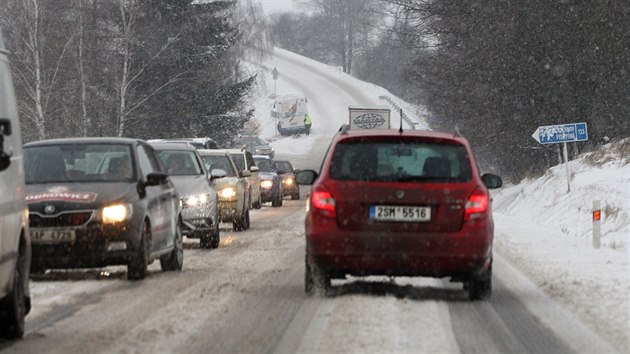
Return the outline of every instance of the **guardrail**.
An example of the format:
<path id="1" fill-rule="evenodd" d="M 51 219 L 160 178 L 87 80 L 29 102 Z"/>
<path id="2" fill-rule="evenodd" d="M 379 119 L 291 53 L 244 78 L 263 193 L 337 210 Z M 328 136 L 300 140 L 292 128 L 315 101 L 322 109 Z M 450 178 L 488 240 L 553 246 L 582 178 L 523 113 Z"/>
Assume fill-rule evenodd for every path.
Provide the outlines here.
<path id="1" fill-rule="evenodd" d="M 401 107 L 388 96 L 379 96 L 379 99 L 386 101 L 389 105 L 395 108 L 396 112 L 401 112 Z M 408 123 L 412 130 L 416 130 L 415 123 L 408 117 L 406 113 L 402 109 L 402 118 Z"/>

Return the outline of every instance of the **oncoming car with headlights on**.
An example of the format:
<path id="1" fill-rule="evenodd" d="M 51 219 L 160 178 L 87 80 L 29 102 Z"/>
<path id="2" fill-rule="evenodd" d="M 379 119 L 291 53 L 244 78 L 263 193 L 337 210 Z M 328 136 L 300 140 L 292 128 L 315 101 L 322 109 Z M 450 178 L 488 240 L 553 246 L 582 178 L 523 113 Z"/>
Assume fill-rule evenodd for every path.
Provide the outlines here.
<path id="1" fill-rule="evenodd" d="M 215 181 L 219 203 L 220 216 L 221 222 L 232 223 L 234 231 L 241 231 L 249 229 L 250 225 L 250 220 L 249 209 L 250 201 L 249 184 L 248 179 L 251 175 L 251 172 L 247 170 L 240 171 L 231 157 L 225 150 L 197 150 L 209 172 L 219 170 L 226 173 L 226 177 L 219 179 Z"/>
<path id="2" fill-rule="evenodd" d="M 30 215 L 30 228 L 33 247 L 32 268 L 39 271 L 52 268 L 74 268 L 101 267 L 111 265 L 127 265 L 129 279 L 141 279 L 146 276 L 148 264 L 159 258 L 162 270 L 171 271 L 181 270 L 183 262 L 182 227 L 178 194 L 168 176 L 162 169 L 154 149 L 142 140 L 122 138 L 75 138 L 47 140 L 26 144 L 24 148 L 24 158 L 27 199 Z"/>
<path id="3" fill-rule="evenodd" d="M 218 248 L 220 241 L 219 216 L 218 202 L 215 189 L 212 182 L 215 178 L 223 178 L 226 172 L 216 171 L 214 175 L 206 170 L 203 163 L 194 146 L 180 143 L 153 143 L 152 145 L 157 152 L 159 157 L 176 188 L 181 199 L 182 213 L 184 226 L 183 231 L 184 235 L 189 238 L 199 238 L 201 248 L 211 249 Z"/>
<path id="4" fill-rule="evenodd" d="M 296 200 L 300 199 L 299 186 L 295 182 L 295 174 L 300 170 L 295 170 L 290 162 L 286 160 L 275 160 L 278 175 L 280 176 L 282 189 L 284 196 L 290 196 L 292 200 Z"/>
<path id="5" fill-rule="evenodd" d="M 262 203 L 271 202 L 273 207 L 280 207 L 283 203 L 283 195 L 280 178 L 277 172 L 275 162 L 267 156 L 261 155 L 254 155 L 253 157 L 255 162 L 259 169 L 260 186 Z"/>

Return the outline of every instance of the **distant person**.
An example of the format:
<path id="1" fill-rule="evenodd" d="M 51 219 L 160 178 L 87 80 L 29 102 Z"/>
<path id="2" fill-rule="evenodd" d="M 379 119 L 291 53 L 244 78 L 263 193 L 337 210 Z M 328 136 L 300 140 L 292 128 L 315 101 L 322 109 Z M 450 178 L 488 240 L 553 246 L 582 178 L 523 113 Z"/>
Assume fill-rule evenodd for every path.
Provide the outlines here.
<path id="1" fill-rule="evenodd" d="M 309 136 L 310 134 L 311 123 L 311 119 L 310 115 L 306 114 L 305 115 L 304 120 L 305 128 L 305 132 L 306 136 Z"/>

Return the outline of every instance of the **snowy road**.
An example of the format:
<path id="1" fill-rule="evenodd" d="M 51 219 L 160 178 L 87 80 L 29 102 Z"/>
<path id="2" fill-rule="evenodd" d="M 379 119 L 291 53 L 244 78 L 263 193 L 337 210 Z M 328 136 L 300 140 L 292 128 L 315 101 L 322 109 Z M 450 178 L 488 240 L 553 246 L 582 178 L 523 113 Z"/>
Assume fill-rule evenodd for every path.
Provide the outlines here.
<path id="1" fill-rule="evenodd" d="M 124 268 L 107 268 L 108 276 L 98 272 L 53 272 L 40 277 L 32 283 L 36 308 L 27 321 L 27 334 L 22 342 L 2 342 L 3 353 L 61 352 L 260 352 L 357 352 L 482 352 L 486 353 L 535 352 L 569 353 L 574 351 L 532 314 L 520 299 L 530 292 L 515 293 L 503 284 L 503 278 L 514 278 L 497 266 L 496 292 L 490 302 L 469 302 L 460 285 L 432 279 L 398 279 L 394 282 L 381 277 L 335 283 L 329 298 L 306 298 L 303 293 L 303 201 L 286 201 L 282 208 L 266 207 L 252 214 L 252 230 L 235 233 L 228 228 L 222 230 L 222 242 L 218 249 L 211 251 L 199 249 L 196 241 L 186 241 L 185 267 L 182 273 L 161 273 L 154 264 L 150 276 L 145 281 L 131 282 L 124 279 Z M 575 327 L 575 323 L 563 323 L 565 327 Z"/>
<path id="2" fill-rule="evenodd" d="M 252 228 L 245 232 L 234 232 L 229 228 L 223 228 L 220 248 L 210 251 L 199 249 L 198 241 L 186 240 L 184 270 L 180 273 L 162 273 L 154 263 L 148 278 L 139 282 L 126 281 L 124 268 L 112 267 L 96 271 L 50 272 L 32 281 L 33 311 L 27 318 L 27 334 L 21 342 L 0 342 L 1 353 L 83 352 L 98 353 L 175 352 L 184 353 L 227 352 L 234 353 L 293 352 L 534 353 L 601 353 L 614 351 L 577 319 L 552 300 L 500 255 L 495 253 L 493 298 L 486 302 L 469 302 L 460 284 L 440 280 L 375 277 L 334 282 L 329 298 L 306 298 L 303 289 L 304 263 L 304 238 L 303 233 L 304 201 L 288 201 L 280 208 L 265 207 L 251 213 Z M 311 137 L 278 139 L 274 143 L 279 157 L 292 159 L 297 167 L 318 169 L 331 137 L 345 118 L 348 104 L 381 104 L 376 98 L 379 94 L 341 80 L 342 73 L 321 71 L 281 50 L 266 67 L 277 65 L 281 73 L 278 89 L 303 91 L 308 97 L 315 128 Z M 510 229 L 496 230 L 501 238 L 510 238 Z M 273 127 L 263 127 L 270 137 L 274 134 Z"/>

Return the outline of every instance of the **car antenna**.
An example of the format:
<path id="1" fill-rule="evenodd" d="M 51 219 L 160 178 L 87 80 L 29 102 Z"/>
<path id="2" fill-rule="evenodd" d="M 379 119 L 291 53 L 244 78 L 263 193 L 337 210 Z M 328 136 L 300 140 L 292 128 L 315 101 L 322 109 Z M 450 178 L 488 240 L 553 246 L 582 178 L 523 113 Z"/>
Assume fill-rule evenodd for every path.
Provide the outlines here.
<path id="1" fill-rule="evenodd" d="M 399 133 L 402 134 L 403 132 L 403 111 L 401 107 L 400 112 L 400 124 Z"/>

